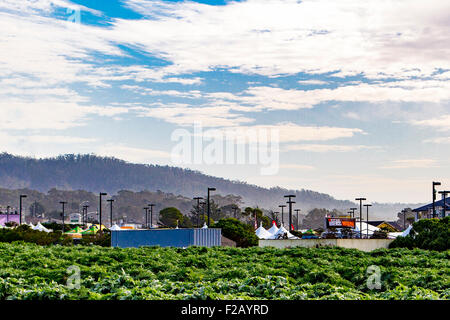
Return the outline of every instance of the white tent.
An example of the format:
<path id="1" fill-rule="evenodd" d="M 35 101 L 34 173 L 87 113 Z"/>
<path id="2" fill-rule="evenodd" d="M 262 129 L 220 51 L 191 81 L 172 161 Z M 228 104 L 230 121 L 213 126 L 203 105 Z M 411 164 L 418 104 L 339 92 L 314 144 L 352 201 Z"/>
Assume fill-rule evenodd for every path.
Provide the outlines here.
<path id="1" fill-rule="evenodd" d="M 274 221 L 273 224 L 271 228 L 267 230 L 269 233 L 273 235 L 273 234 L 277 233 L 279 229 Z"/>
<path id="2" fill-rule="evenodd" d="M 32 228 L 34 230 L 43 231 L 48 233 L 52 231 L 46 228 L 39 222 L 38 221 L 37 225 Z"/>
<path id="3" fill-rule="evenodd" d="M 379 228 L 365 222 L 363 222 L 361 223 L 362 225 L 362 237 L 365 237 L 367 234 L 367 232 L 370 238 L 371 234 L 372 236 L 374 232 L 379 230 Z M 360 230 L 360 222 L 356 220 L 354 232 L 359 233 Z"/>
<path id="4" fill-rule="evenodd" d="M 402 237 L 406 237 L 408 234 L 409 236 L 409 234 L 413 227 L 412 225 L 409 225 L 408 228 L 403 231 L 401 235 Z"/>
<path id="5" fill-rule="evenodd" d="M 258 237 L 260 239 L 268 239 L 273 235 L 267 231 L 262 225 L 262 221 L 258 229 L 256 229 L 255 233 Z"/>
<path id="6" fill-rule="evenodd" d="M 287 238 L 290 239 L 297 239 L 299 238 L 293 235 L 286 229 L 285 229 L 283 225 L 282 225 L 276 233 L 272 235 L 269 239 L 278 239 L 283 235 L 287 233 Z"/>
<path id="7" fill-rule="evenodd" d="M 117 224 L 114 224 L 110 229 L 111 231 L 115 231 L 122 230 Z"/>
<path id="8" fill-rule="evenodd" d="M 390 232 L 388 235 L 389 238 L 391 239 L 395 239 L 397 237 L 402 236 L 400 237 L 405 237 L 409 234 L 412 229 L 412 225 L 409 225 L 407 229 L 406 229 L 402 232 Z"/>
<path id="9" fill-rule="evenodd" d="M 209 227 L 205 224 L 207 223 L 205 222 L 202 228 L 203 229 L 205 229 Z"/>

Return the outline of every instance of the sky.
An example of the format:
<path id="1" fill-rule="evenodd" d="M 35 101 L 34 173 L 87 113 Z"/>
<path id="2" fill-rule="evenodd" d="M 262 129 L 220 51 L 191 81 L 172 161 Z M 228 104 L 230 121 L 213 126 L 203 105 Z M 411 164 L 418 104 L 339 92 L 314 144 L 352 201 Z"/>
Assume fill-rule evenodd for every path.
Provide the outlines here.
<path id="1" fill-rule="evenodd" d="M 0 151 L 24 156 L 45 157 L 68 153 L 89 153 L 120 158 L 130 162 L 181 166 L 217 176 L 267 187 L 278 186 L 295 189 L 310 189 L 348 200 L 361 196 L 375 202 L 428 202 L 431 197 L 431 181 L 441 181 L 444 188 L 450 189 L 450 3 L 440 0 L 332 0 L 164 1 L 140 0 L 95 1 L 91 0 L 0 0 Z M 277 132 L 274 139 L 278 170 L 272 174 L 261 174 L 262 162 L 224 163 L 210 161 L 177 162 L 173 155 L 178 142 L 174 137 L 174 131 L 192 132 L 194 142 L 205 137 L 196 135 L 195 126 L 214 132 Z"/>

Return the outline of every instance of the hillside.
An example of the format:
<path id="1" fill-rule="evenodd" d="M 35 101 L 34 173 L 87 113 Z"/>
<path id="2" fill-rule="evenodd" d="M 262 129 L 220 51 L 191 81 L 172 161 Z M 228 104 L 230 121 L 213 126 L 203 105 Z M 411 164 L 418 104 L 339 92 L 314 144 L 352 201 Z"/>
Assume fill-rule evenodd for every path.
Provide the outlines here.
<path id="1" fill-rule="evenodd" d="M 242 197 L 243 205 L 257 206 L 268 209 L 275 209 L 280 204 L 284 202 L 283 196 L 287 194 L 295 194 L 297 205 L 304 212 L 313 208 L 321 208 L 346 210 L 353 205 L 350 201 L 337 200 L 329 195 L 308 190 L 290 190 L 282 188 L 264 188 L 238 181 L 232 181 L 203 174 L 199 172 L 175 167 L 166 166 L 135 164 L 114 158 L 91 155 L 77 155 L 71 154 L 50 158 L 39 159 L 15 156 L 4 152 L 0 157 L 0 187 L 11 189 L 18 189 L 25 188 L 45 192 L 54 188 L 64 190 L 85 190 L 91 192 L 105 191 L 110 194 L 116 194 L 119 190 L 141 191 L 145 190 L 154 191 L 161 191 L 190 198 L 194 196 L 205 196 L 206 187 L 213 187 L 218 188 L 216 194 L 224 195 L 237 195 Z M 380 217 L 388 216 L 395 217 L 397 210 L 409 205 L 398 204 L 394 207 L 383 205 L 383 211 L 378 211 L 375 206 L 373 213 Z"/>

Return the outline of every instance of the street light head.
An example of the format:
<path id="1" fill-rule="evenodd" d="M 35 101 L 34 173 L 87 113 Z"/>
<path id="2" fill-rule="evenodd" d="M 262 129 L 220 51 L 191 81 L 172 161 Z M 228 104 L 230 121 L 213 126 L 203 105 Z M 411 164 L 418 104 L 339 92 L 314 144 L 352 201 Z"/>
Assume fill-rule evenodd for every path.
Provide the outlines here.
<path id="1" fill-rule="evenodd" d="M 216 191 L 216 188 L 210 187 L 207 189 L 210 191 Z"/>
<path id="2" fill-rule="evenodd" d="M 107 193 L 101 192 L 100 195 L 103 196 L 107 195 Z"/>
<path id="3" fill-rule="evenodd" d="M 364 198 L 357 198 L 354 200 L 359 201 L 364 201 L 368 199 Z"/>
<path id="4" fill-rule="evenodd" d="M 441 184 L 441 182 L 433 182 L 433 185 L 436 186 L 440 186 Z"/>
<path id="5" fill-rule="evenodd" d="M 296 197 L 296 195 L 285 195 L 284 197 L 288 198 L 289 197 Z"/>
<path id="6" fill-rule="evenodd" d="M 26 195 L 20 195 L 21 198 L 26 198 L 28 196 Z"/>

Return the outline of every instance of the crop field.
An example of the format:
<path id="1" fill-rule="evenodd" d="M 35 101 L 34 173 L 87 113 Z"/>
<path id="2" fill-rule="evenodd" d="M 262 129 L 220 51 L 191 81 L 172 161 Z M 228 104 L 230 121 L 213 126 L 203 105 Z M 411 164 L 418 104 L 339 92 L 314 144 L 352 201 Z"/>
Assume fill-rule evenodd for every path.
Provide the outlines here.
<path id="1" fill-rule="evenodd" d="M 20 243 L 0 243 L 0 299 L 450 299 L 450 251 L 439 252 L 415 249 L 384 249 L 366 253 L 360 251 L 338 248 L 323 248 L 317 249 L 295 248 L 282 250 L 271 248 L 208 248 L 192 247 L 185 249 L 151 247 L 136 249 L 105 248 L 96 246 L 42 246 Z"/>

